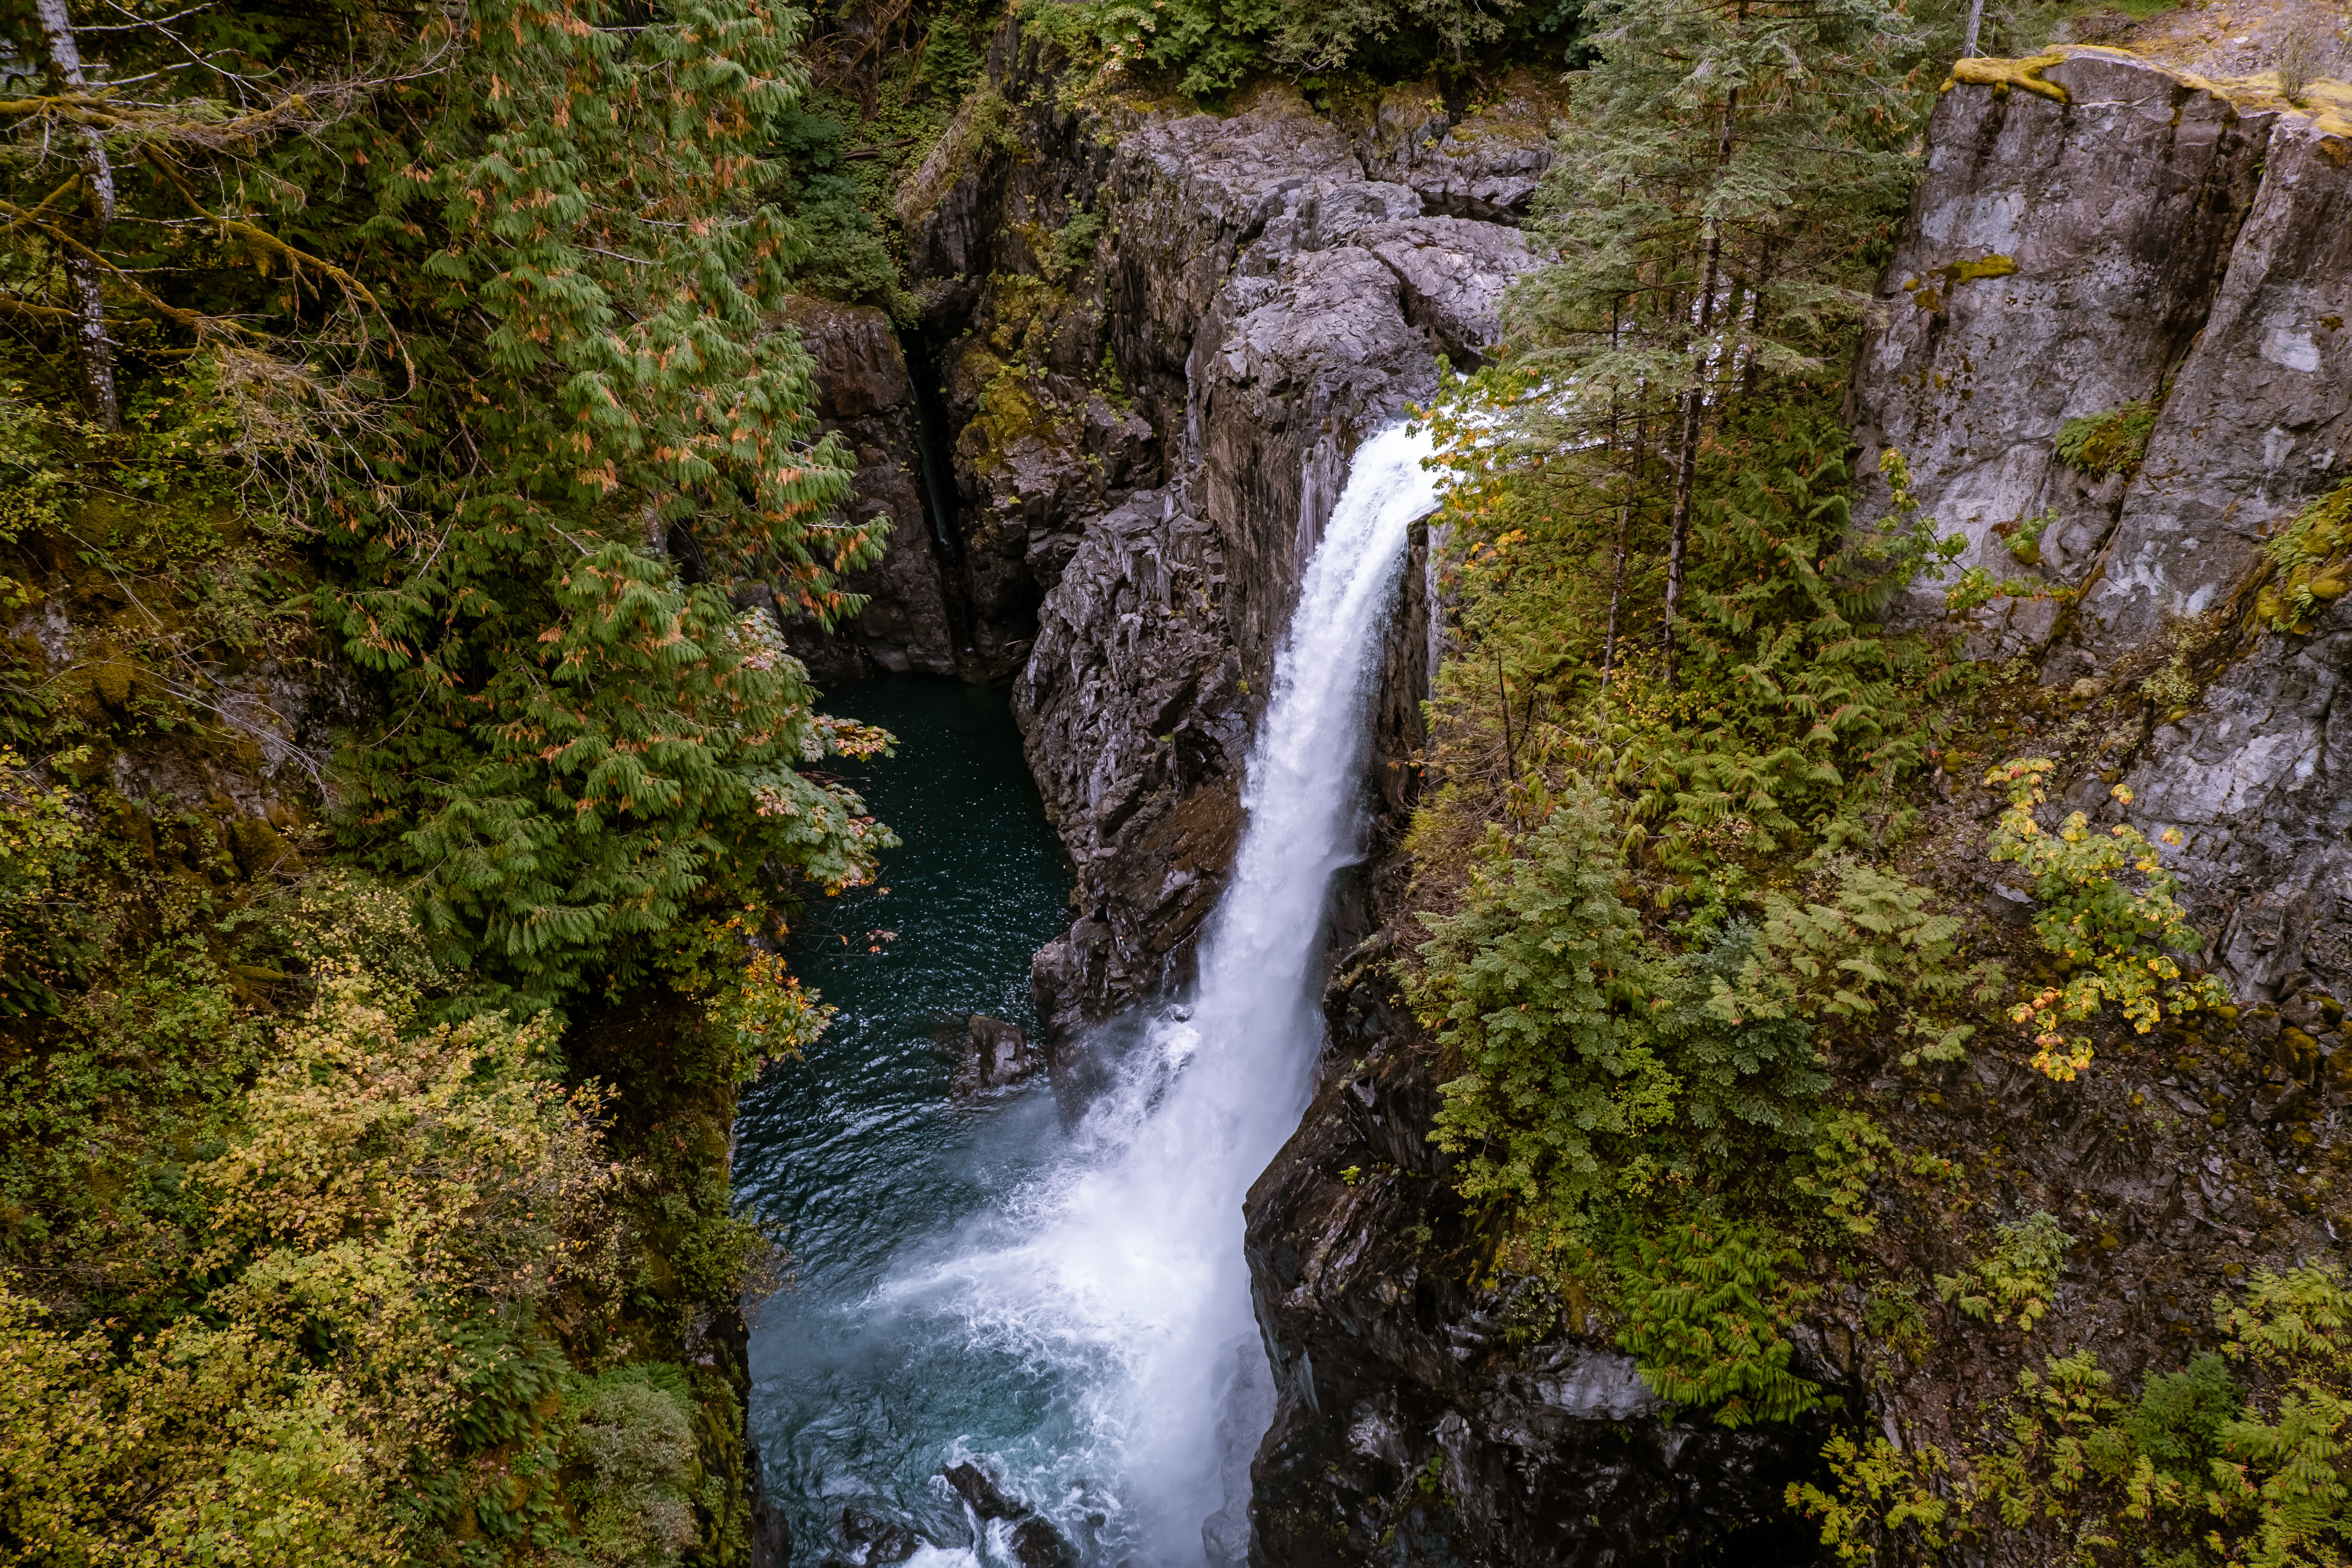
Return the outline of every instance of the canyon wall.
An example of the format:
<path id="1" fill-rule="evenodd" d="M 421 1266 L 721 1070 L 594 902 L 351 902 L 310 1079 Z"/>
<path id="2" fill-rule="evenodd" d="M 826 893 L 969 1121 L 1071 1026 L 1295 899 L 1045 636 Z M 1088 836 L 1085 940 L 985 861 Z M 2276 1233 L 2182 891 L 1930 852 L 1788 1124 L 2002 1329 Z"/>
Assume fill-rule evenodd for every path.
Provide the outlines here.
<path id="1" fill-rule="evenodd" d="M 2145 679 L 2189 642 L 2203 654 L 2183 674 L 2193 685 L 2150 731 L 2116 734 L 2107 763 L 2138 797 L 2129 817 L 2151 835 L 2177 828 L 2186 840 L 2176 866 L 2221 967 L 2240 994 L 2275 1000 L 2313 985 L 2352 994 L 2352 729 L 2336 701 L 2352 649 L 2352 609 L 2337 599 L 2301 635 L 2250 624 L 2263 539 L 2352 474 L 2352 131 L 2339 116 L 2232 101 L 2205 83 L 2108 49 L 2077 48 L 2037 74 L 2038 90 L 1960 83 L 1944 95 L 1928 127 L 1927 167 L 1881 297 L 1885 322 L 1860 356 L 1853 388 L 1866 468 L 1882 444 L 1905 451 L 1927 513 L 1970 542 L 1962 563 L 2032 583 L 2039 595 L 1997 601 L 1971 626 L 1982 652 L 2036 658 L 2045 684 L 2094 688 Z M 2056 449 L 2063 426 L 2135 403 L 2153 416 L 2141 459 L 2110 473 L 2069 467 Z M 2084 779 L 2074 804 L 2113 816 L 2105 779 Z M 1920 584 L 1914 613 L 1940 615 L 1941 588 Z M 2048 517 L 2035 547 L 2014 548 L 2020 526 Z"/>
<path id="2" fill-rule="evenodd" d="M 1927 127 L 1927 161 L 1853 384 L 1863 472 L 1888 445 L 1905 452 L 1926 512 L 1969 541 L 1963 560 L 2024 586 L 1953 627 L 1938 585 L 1924 584 L 1904 614 L 1965 633 L 1985 657 L 2027 659 L 2042 684 L 2030 712 L 1985 717 L 1970 745 L 2090 757 L 2060 781 L 2074 806 L 2185 839 L 2171 858 L 2242 1012 L 2056 1084 L 1995 1049 L 1942 1069 L 1873 1080 L 1862 1099 L 1900 1147 L 1944 1151 L 1970 1164 L 1976 1203 L 2004 1217 L 2047 1210 L 2074 1237 L 2037 1358 L 2093 1348 L 2123 1386 L 2200 1331 L 2214 1295 L 2257 1270 L 2334 1254 L 2346 1220 L 2318 1156 L 2352 1084 L 2352 1041 L 2341 1029 L 2352 897 L 2352 753 L 2337 694 L 2352 664 L 2352 613 L 2337 599 L 2298 633 L 2265 629 L 2249 610 L 2261 540 L 2352 469 L 2352 124 L 2251 103 L 2110 50 L 2078 49 L 2026 79 L 1955 83 Z M 1256 1562 L 1286 1567 L 1818 1562 L 1819 1531 L 1785 1508 L 1786 1483 L 1811 1473 L 1825 1429 L 1805 1424 L 1727 1432 L 1704 1416 L 1664 1417 L 1626 1357 L 1487 1264 L 1443 1155 L 1427 1145 L 1441 1074 L 1432 1042 L 1395 1005 L 1383 969 L 1400 925 L 1350 955 L 1326 997 L 1330 1035 L 1321 1088 L 1300 1129 L 1250 1194 L 1246 1249 L 1280 1391 L 1276 1418 L 1255 1463 Z M 1966 1446 L 2014 1384 L 2016 1362 L 1990 1330 L 1929 1302 L 1930 1346 L 1890 1383 L 1864 1375 L 1876 1331 L 1864 1293 L 1832 1286 L 1797 1328 L 1798 1369 L 1845 1401 L 1844 1419 L 1896 1445 Z M 1957 777 L 1930 800 L 1917 872 L 2013 922 L 2026 896 L 1999 885 L 1979 847 L 2000 797 Z M 1887 1278 L 1929 1279 L 1969 1261 L 1951 1216 L 1883 1208 L 1869 1250 Z M 2152 416 L 2144 459 L 2106 475 L 2071 468 L 2056 451 L 2065 424 L 2140 401 Z M 1971 1542 L 1970 1563 L 2036 1564 L 2055 1549 L 2029 1527 Z M 2020 524 L 2040 516 L 2039 550 L 2011 547 Z M 2172 681 L 2151 718 L 2141 683 Z"/>
<path id="3" fill-rule="evenodd" d="M 1268 87 L 1224 115 L 1117 94 L 1073 95 L 1050 48 L 1008 24 L 991 46 L 988 79 L 904 191 L 900 213 L 952 451 L 930 505 L 950 521 L 953 552 L 925 538 L 901 444 L 861 485 L 857 505 L 891 510 L 896 560 L 853 583 L 873 601 L 842 637 L 797 634 L 795 651 L 836 679 L 876 665 L 1010 675 L 1033 770 L 1078 876 L 1071 932 L 1038 955 L 1035 987 L 1054 1060 L 1075 1030 L 1181 976 L 1239 837 L 1242 765 L 1302 568 L 1346 482 L 1349 455 L 1364 435 L 1433 392 L 1445 365 L 1474 366 L 1496 337 L 1500 292 L 1532 259 L 1516 226 L 1545 160 L 1539 95 L 1507 95 L 1475 113 L 1446 112 L 1429 89 L 1394 91 L 1347 121 L 1316 112 L 1291 88 Z M 872 312 L 812 306 L 827 416 L 860 445 L 887 426 L 917 431 L 914 389 Z M 1380 774 L 1388 821 L 1402 824 L 1405 758 L 1417 747 L 1428 638 L 1418 558 L 1382 684 Z"/>

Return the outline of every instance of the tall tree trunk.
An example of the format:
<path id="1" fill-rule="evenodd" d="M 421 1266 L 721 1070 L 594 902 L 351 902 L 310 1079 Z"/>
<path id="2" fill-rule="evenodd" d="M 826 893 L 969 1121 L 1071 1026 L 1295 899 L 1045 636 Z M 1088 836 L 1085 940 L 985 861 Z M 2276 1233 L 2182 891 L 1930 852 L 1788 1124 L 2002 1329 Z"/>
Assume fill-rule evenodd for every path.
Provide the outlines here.
<path id="1" fill-rule="evenodd" d="M 1977 52 L 1984 0 L 1971 0 L 1959 57 L 1963 58 L 1974 58 Z"/>
<path id="2" fill-rule="evenodd" d="M 1636 510 L 1646 454 L 1646 420 L 1638 411 L 1633 421 L 1633 442 L 1618 512 L 1609 614 L 1605 635 L 1601 686 L 1604 694 L 1611 683 L 1621 627 L 1625 578 L 1629 550 L 1631 520 Z M 1622 441 L 1619 401 L 1612 395 L 1610 418 L 1610 446 L 1617 450 Z M 1618 308 L 1612 307 L 1612 350 L 1618 346 L 1622 318 Z"/>
<path id="3" fill-rule="evenodd" d="M 62 258 L 78 320 L 73 333 L 81 373 L 81 396 L 89 420 L 110 432 L 121 428 L 112 349 L 107 334 L 100 265 L 89 256 L 74 253 Z M 49 52 L 47 73 L 53 94 L 83 88 L 88 84 L 64 0 L 35 0 L 35 8 Z M 87 126 L 81 132 L 87 216 L 81 240 L 94 251 L 114 215 L 115 191 L 112 173 L 100 133 Z"/>
<path id="4" fill-rule="evenodd" d="M 1681 402 L 1675 500 L 1671 516 L 1662 641 L 1667 685 L 1675 684 L 1676 665 L 1675 624 L 1684 585 L 1687 538 L 1695 489 L 1696 460 L 1700 443 L 1706 401 L 1708 337 L 1712 330 L 1721 261 L 1722 239 L 1720 221 L 1711 219 L 1700 294 L 1698 318 L 1690 379 Z M 1729 161 L 1738 92 L 1736 87 L 1727 94 L 1716 166 L 1722 169 Z"/>

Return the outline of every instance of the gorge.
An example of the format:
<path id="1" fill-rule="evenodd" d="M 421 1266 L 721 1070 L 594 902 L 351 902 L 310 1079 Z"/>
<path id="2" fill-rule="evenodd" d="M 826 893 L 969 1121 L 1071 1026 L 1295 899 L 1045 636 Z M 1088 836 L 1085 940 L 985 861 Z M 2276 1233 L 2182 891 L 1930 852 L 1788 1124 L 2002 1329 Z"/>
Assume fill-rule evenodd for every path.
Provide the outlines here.
<path id="1" fill-rule="evenodd" d="M 1008 26 L 991 47 L 990 87 L 1008 108 L 987 139 L 951 131 L 904 197 L 929 348 L 943 368 L 961 558 L 914 546 L 866 585 L 875 605 L 837 640 L 795 644 L 815 668 L 943 668 L 1011 671 L 1030 763 L 1076 872 L 1076 923 L 1037 954 L 1034 993 L 1056 1088 L 1067 1103 L 1119 1102 L 1130 1032 L 1092 1033 L 1141 999 L 1186 994 L 1244 824 L 1244 759 L 1286 613 L 1364 430 L 1492 350 L 1501 290 L 1533 261 L 1518 229 L 1545 164 L 1543 89 L 1523 80 L 1468 118 L 1393 94 L 1357 118 L 1321 115 L 1275 86 L 1216 116 L 1056 97 L 1051 48 Z M 1947 89 L 1849 404 L 1867 469 L 1884 443 L 1909 457 L 1927 510 L 1966 540 L 1961 563 L 2018 571 L 1990 524 L 2054 506 L 2034 574 L 2070 592 L 2013 596 L 1970 634 L 1986 655 L 2032 660 L 2045 691 L 2116 690 L 2165 616 L 2195 616 L 2250 570 L 2245 546 L 2212 552 L 2156 600 L 2116 563 L 2146 554 L 2153 496 L 2218 486 L 2245 541 L 2343 471 L 2347 411 L 2343 340 L 2322 326 L 2352 286 L 2340 125 L 2235 108 L 2225 91 L 2112 50 L 2074 49 L 2037 63 L 2034 94 L 1995 81 Z M 1250 1194 L 1247 1258 L 1279 1393 L 1244 1537 L 1210 1500 L 1212 1562 L 1418 1562 L 1811 1561 L 1817 1547 L 1781 1494 L 1819 1475 L 1820 1425 L 1734 1430 L 1666 1407 L 1622 1351 L 1578 1333 L 1526 1339 L 1519 1287 L 1428 1272 L 1467 1219 L 1426 1136 L 1438 1103 L 1421 1034 L 1382 977 L 1402 908 L 1398 843 L 1446 625 L 1431 542 L 1420 529 L 1381 663 L 1370 769 L 1377 850 L 1331 907 L 1340 952 L 1313 1107 Z M 2099 759 L 2191 834 L 2192 894 L 2243 1005 L 2333 1041 L 2316 997 L 2344 991 L 2326 868 L 2283 845 L 2340 843 L 2325 630 L 2308 652 L 2257 651 L 2212 689 L 2274 689 L 2281 658 L 2315 672 L 2252 721 L 2177 715 Z M 2146 1322 L 2152 1279 L 2168 1317 L 2226 1264 L 2150 1258 L 2209 1226 L 2164 1169 L 2250 1160 L 2218 1127 L 2204 1153 L 2132 1142 L 2105 1087 L 2077 1087 L 2030 1131 L 2003 1121 L 2009 1201 L 2072 1184 L 2102 1205 L 2105 1254 L 2063 1289 L 2084 1321 Z M 1791 1331 L 1800 1364 L 1897 1434 L 1980 1373 L 1931 1362 L 1921 1383 L 1871 1388 L 1853 1355 L 1861 1299 Z M 911 407 L 912 391 L 835 393 L 896 359 L 878 312 L 803 319 L 833 411 L 866 448 L 872 408 Z M 2053 456 L 2063 426 L 2137 398 L 2164 408 L 2137 483 L 2093 482 Z M 1974 1106 L 2050 1100 L 2053 1089 L 1984 1058 L 1888 1113 L 1949 1140 Z M 2264 808 L 2164 805 L 2190 784 L 2175 750 L 2202 745 L 2200 766 Z M 2248 345 L 2276 341 L 2336 357 L 2283 376 Z M 2330 1232 L 2291 1226 L 2264 1256 L 2326 1254 Z M 2191 386 L 2225 386 L 2233 436 L 2215 436 Z M 909 606 L 961 604 L 961 634 Z M 2136 1079 L 2112 1088 L 2138 1106 L 2164 1093 Z M 1967 898 L 2014 898 L 1984 871 Z M 1091 253 L 1057 251 L 1058 230 L 1089 236 Z M 881 508 L 887 461 L 859 481 Z"/>
<path id="2" fill-rule="evenodd" d="M 2338 0 L 450 0 L 37 1 L 0 18 L 0 1561 L 275 1568 L 1665 1568 L 1680 1564 L 2336 1568 L 2351 1551 L 2352 734 L 2352 21 Z"/>

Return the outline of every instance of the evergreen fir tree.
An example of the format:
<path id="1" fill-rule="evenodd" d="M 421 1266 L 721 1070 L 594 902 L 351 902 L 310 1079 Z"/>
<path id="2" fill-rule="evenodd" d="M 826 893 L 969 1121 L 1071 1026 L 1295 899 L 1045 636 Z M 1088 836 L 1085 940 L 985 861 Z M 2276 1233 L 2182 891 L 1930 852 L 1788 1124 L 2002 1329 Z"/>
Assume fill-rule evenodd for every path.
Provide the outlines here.
<path id="1" fill-rule="evenodd" d="M 782 877 L 855 881 L 881 839 L 855 799 L 794 771 L 876 738 L 815 716 L 803 674 L 772 633 L 778 611 L 829 620 L 854 608 L 835 577 L 878 557 L 884 528 L 841 521 L 851 456 L 814 429 L 807 355 L 774 316 L 808 247 L 793 222 L 760 200 L 775 126 L 806 85 L 793 54 L 803 14 L 758 0 L 476 0 L 462 8 L 38 4 L 5 16 L 5 123 L 15 150 L 0 185 L 11 235 L 0 307 L 47 357 L 35 371 L 85 411 L 75 471 L 97 475 L 130 460 L 116 406 L 167 374 L 221 406 L 242 435 L 218 459 L 247 468 L 246 505 L 270 507 L 319 539 L 313 622 L 380 686 L 388 716 L 342 753 L 342 804 L 352 852 L 410 885 L 446 959 L 485 968 L 516 1002 L 542 1005 L 595 977 L 624 984 L 667 968 L 701 972 L 710 934 Z"/>
<path id="2" fill-rule="evenodd" d="M 1664 652 L 1672 673 L 1701 447 L 1729 402 L 1777 378 L 1815 369 L 1866 300 L 1870 247 L 1894 222 L 1910 174 L 1906 71 L 1919 46 L 1912 19 L 1892 0 L 1601 0 L 1587 12 L 1595 64 L 1572 77 L 1572 105 L 1541 200 L 1538 233 L 1560 256 L 1515 290 L 1507 317 L 1519 395 L 1500 408 L 1503 442 L 1524 452 L 1584 446 L 1607 453 L 1621 497 L 1620 538 L 1646 504 L 1664 511 Z"/>

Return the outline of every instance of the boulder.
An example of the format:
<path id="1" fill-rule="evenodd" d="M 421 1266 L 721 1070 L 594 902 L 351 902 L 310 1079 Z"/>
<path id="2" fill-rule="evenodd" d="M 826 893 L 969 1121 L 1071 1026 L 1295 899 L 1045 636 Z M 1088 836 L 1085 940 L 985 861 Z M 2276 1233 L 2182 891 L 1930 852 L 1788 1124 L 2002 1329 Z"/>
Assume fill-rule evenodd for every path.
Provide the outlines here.
<path id="1" fill-rule="evenodd" d="M 967 1098 L 1013 1084 L 1031 1073 L 1039 1063 L 1023 1028 L 1003 1020 L 974 1014 L 969 1020 L 961 1066 L 953 1080 L 952 1092 L 959 1098 Z"/>
<path id="2" fill-rule="evenodd" d="M 1022 1519 L 1033 1511 L 1026 1504 L 1007 1494 L 994 1477 L 975 1463 L 964 1460 L 940 1473 L 950 1489 L 971 1507 L 976 1516 L 983 1521 L 995 1519 Z"/>
<path id="3" fill-rule="evenodd" d="M 856 1506 L 844 1508 L 835 1520 L 835 1538 L 847 1549 L 851 1560 L 866 1568 L 901 1563 L 913 1556 L 922 1543 L 914 1531 L 900 1521 Z"/>
<path id="4" fill-rule="evenodd" d="M 1034 1515 L 1021 1521 L 1011 1531 L 1007 1542 L 1008 1554 L 1024 1568 L 1080 1568 L 1081 1557 L 1075 1545 L 1048 1521 Z"/>

